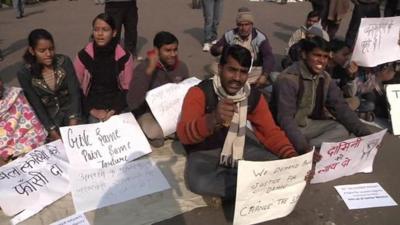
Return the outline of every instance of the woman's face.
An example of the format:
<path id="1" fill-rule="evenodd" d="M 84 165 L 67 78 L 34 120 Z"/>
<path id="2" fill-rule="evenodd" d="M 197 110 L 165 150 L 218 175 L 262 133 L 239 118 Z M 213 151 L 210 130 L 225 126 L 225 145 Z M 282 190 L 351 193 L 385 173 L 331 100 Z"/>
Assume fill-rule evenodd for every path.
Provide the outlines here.
<path id="1" fill-rule="evenodd" d="M 55 53 L 55 50 L 53 42 L 51 40 L 41 39 L 40 38 L 34 48 L 30 47 L 29 48 L 30 53 L 34 56 L 35 56 L 37 62 L 45 66 L 50 66 L 52 65 Z"/>
<path id="2" fill-rule="evenodd" d="M 100 19 L 97 19 L 94 24 L 93 30 L 93 34 L 94 40 L 98 46 L 104 46 L 108 44 L 116 34 L 116 30 L 112 30 L 111 26 L 104 21 Z"/>

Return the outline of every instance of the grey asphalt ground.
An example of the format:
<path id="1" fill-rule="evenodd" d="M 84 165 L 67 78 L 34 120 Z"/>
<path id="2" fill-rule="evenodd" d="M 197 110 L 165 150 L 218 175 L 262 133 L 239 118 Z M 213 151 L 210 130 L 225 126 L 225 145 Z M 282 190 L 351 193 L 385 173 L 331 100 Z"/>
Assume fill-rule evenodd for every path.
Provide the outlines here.
<path id="1" fill-rule="evenodd" d="M 308 185 L 294 211 L 287 217 L 263 223 L 267 225 L 394 225 L 400 225 L 400 207 L 394 207 L 348 210 L 345 204 L 332 186 L 336 185 L 375 182 L 380 183 L 396 202 L 400 204 L 400 179 L 397 173 L 400 169 L 400 140 L 392 135 L 386 135 L 376 158 L 374 166 L 374 172 L 370 174 L 358 174 L 322 184 Z M 16 72 L 21 63 L 21 58 L 26 48 L 26 39 L 28 34 L 32 29 L 41 27 L 49 30 L 54 36 L 58 53 L 66 54 L 72 58 L 87 43 L 91 30 L 91 22 L 94 17 L 103 10 L 103 6 L 97 6 L 90 0 L 80 0 L 76 1 L 58 0 L 27 6 L 25 18 L 19 20 L 15 19 L 15 12 L 11 9 L 0 9 L 0 47 L 5 55 L 4 61 L 0 62 L 0 75 L 5 82 L 11 85 L 18 85 L 16 78 Z M 202 11 L 191 9 L 191 0 L 138 0 L 139 13 L 138 44 L 139 56 L 144 56 L 146 51 L 152 47 L 152 39 L 155 33 L 161 30 L 165 30 L 176 34 L 180 42 L 179 51 L 179 57 L 188 64 L 191 74 L 200 78 L 207 76 L 206 67 L 213 59 L 209 54 L 201 51 L 203 27 Z M 283 5 L 266 2 L 251 2 L 243 0 L 225 0 L 223 16 L 219 29 L 220 34 L 234 26 L 237 9 L 241 6 L 247 6 L 252 10 L 256 18 L 256 26 L 266 33 L 269 38 L 276 60 L 276 70 L 279 70 L 279 62 L 291 33 L 303 24 L 306 14 L 311 8 L 310 3 L 306 2 Z M 219 208 L 203 207 L 156 224 L 161 225 L 185 224 L 190 225 L 205 224 L 209 225 L 218 224 L 230 224 L 229 219 L 232 215 L 231 211 Z M 344 35 L 350 16 L 350 12 L 340 26 L 339 37 Z"/>

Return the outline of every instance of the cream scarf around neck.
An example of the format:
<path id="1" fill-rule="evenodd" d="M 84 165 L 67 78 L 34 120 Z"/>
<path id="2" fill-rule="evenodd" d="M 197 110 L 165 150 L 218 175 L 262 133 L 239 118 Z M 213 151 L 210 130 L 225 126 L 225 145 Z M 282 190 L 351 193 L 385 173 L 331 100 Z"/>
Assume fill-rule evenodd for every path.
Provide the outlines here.
<path id="1" fill-rule="evenodd" d="M 235 167 L 238 160 L 242 159 L 244 150 L 246 128 L 247 114 L 247 99 L 250 93 L 250 84 L 246 81 L 245 85 L 234 95 L 227 94 L 221 84 L 220 77 L 217 75 L 213 77 L 213 88 L 219 99 L 223 99 L 225 98 L 233 100 L 235 102 L 238 109 L 238 113 L 234 113 L 225 141 L 223 147 L 220 158 L 220 165 L 227 166 Z"/>

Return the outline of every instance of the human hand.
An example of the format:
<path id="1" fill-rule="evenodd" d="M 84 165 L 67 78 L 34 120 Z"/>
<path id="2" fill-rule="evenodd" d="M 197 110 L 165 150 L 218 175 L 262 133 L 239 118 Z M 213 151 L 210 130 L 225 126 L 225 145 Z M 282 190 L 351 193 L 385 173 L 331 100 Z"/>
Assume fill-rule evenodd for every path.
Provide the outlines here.
<path id="1" fill-rule="evenodd" d="M 350 76 L 350 78 L 354 78 L 354 77 L 358 70 L 358 66 L 355 62 L 351 61 L 346 67 L 347 68 L 345 68 L 347 72 Z"/>
<path id="2" fill-rule="evenodd" d="M 49 136 L 48 137 L 49 141 L 54 141 L 60 139 L 61 139 L 61 137 L 59 133 L 57 132 L 59 131 L 53 130 L 49 132 Z"/>
<path id="3" fill-rule="evenodd" d="M 236 104 L 232 101 L 234 100 L 226 99 L 222 99 L 218 102 L 216 110 L 214 111 L 215 121 L 216 119 L 216 124 L 221 124 L 226 127 L 229 127 L 233 117 L 234 113 L 239 111 L 238 110 Z"/>
<path id="4" fill-rule="evenodd" d="M 105 120 L 108 120 L 111 116 L 115 115 L 116 111 L 115 113 L 115 110 L 111 110 L 107 112 L 107 116 Z"/>
<path id="5" fill-rule="evenodd" d="M 148 67 L 146 71 L 147 72 L 152 72 L 156 67 L 159 60 L 159 50 L 156 48 L 153 49 L 148 51 L 147 53 L 147 57 L 149 62 Z"/>
<path id="6" fill-rule="evenodd" d="M 94 109 L 90 110 L 90 115 L 103 122 L 104 121 L 108 119 L 107 117 L 108 112 L 107 110 L 99 109 Z"/>
<path id="7" fill-rule="evenodd" d="M 68 125 L 71 126 L 78 125 L 79 124 L 79 120 L 75 118 L 71 119 L 70 118 Z"/>
<path id="8" fill-rule="evenodd" d="M 269 86 L 269 82 L 268 79 L 269 75 L 265 73 L 263 73 L 257 80 L 255 84 L 256 84 L 256 87 L 263 88 L 267 86 L 268 84 Z"/>

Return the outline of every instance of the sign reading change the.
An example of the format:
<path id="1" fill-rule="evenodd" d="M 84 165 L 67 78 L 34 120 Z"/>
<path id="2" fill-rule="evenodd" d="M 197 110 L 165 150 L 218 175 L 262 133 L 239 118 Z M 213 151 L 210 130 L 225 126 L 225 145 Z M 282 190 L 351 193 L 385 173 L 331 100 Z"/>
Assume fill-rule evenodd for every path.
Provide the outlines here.
<path id="1" fill-rule="evenodd" d="M 195 77 L 191 77 L 179 83 L 169 83 L 161 86 L 152 90 L 147 93 L 146 100 L 155 118 L 161 127 L 164 135 L 165 136 L 175 133 L 183 102 L 183 100 L 189 88 L 199 83 L 201 81 Z"/>
<path id="2" fill-rule="evenodd" d="M 306 185 L 305 177 L 312 167 L 312 159 L 314 151 L 308 153 L 294 158 L 262 162 L 247 161 L 239 160 L 235 211 L 234 220 L 234 225 L 245 225 L 258 223 L 286 216 L 292 212 L 298 200 Z"/>
<path id="3" fill-rule="evenodd" d="M 105 168 L 116 165 L 125 163 L 151 152 L 151 148 L 146 138 L 137 122 L 131 113 L 126 113 L 114 116 L 105 122 L 67 127 L 61 127 L 60 129 L 62 137 L 70 163 L 74 166 L 78 166 L 81 168 Z"/>

